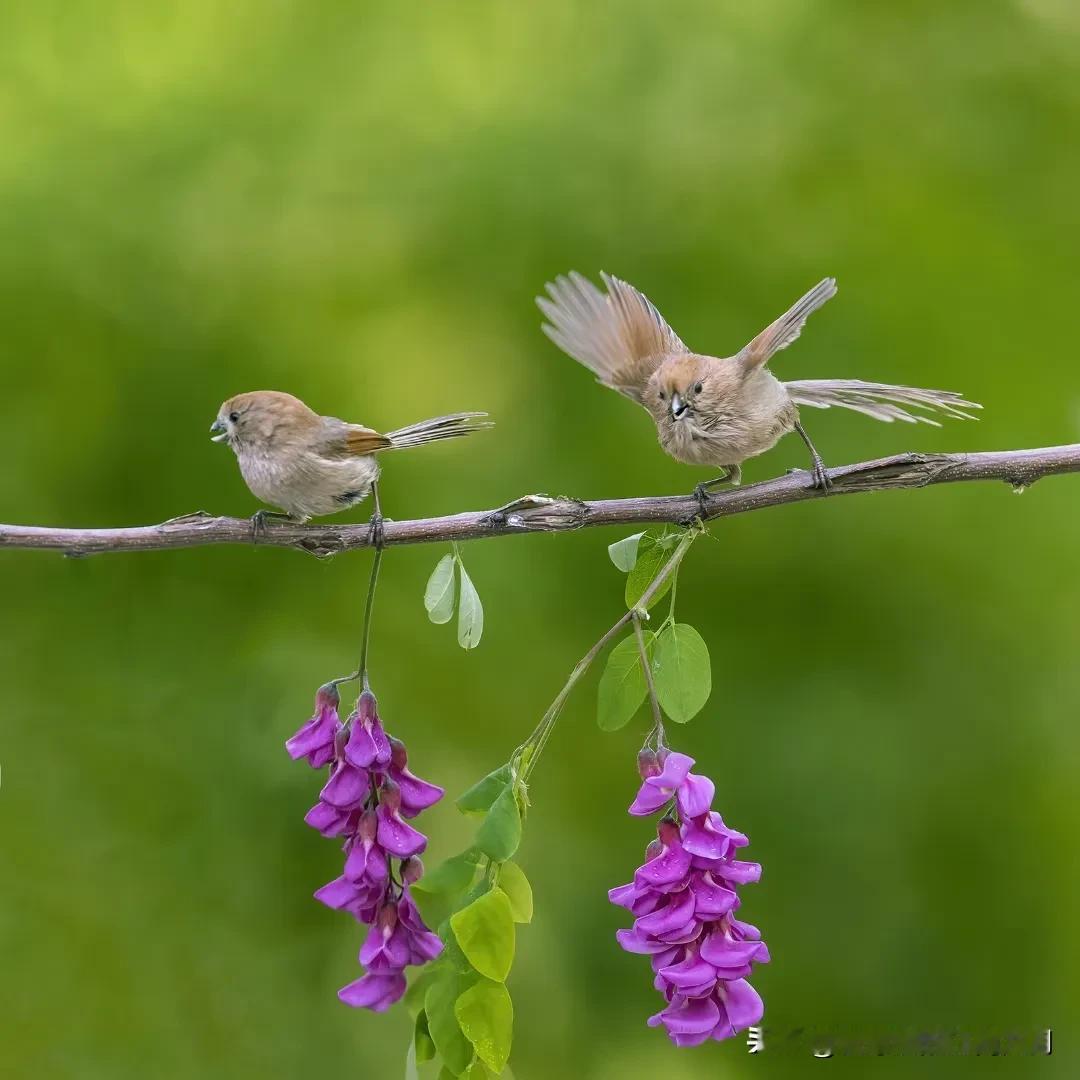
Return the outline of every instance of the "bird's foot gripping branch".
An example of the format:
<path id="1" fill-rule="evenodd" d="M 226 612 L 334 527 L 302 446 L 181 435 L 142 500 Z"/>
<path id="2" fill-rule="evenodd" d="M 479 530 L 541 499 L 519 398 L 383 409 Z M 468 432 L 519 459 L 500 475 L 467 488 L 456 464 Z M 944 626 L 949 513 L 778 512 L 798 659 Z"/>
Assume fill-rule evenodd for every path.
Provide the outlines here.
<path id="1" fill-rule="evenodd" d="M 605 731 L 624 727 L 648 699 L 653 723 L 637 759 L 641 786 L 629 812 L 638 816 L 661 814 L 656 837 L 629 883 L 610 890 L 610 899 L 634 915 L 633 927 L 616 935 L 624 950 L 649 955 L 663 1006 L 648 1024 L 663 1027 L 677 1047 L 728 1037 L 761 1019 L 762 1001 L 747 981 L 752 964 L 769 960 L 757 928 L 736 918 L 738 885 L 759 879 L 760 866 L 733 858 L 748 838 L 727 826 L 713 807 L 714 783 L 689 771 L 694 759 L 667 746 L 664 719 L 684 724 L 703 707 L 712 687 L 708 649 L 696 631 L 675 619 L 678 571 L 701 527 L 640 533 L 610 546 L 611 559 L 626 575 L 626 610 L 585 654 L 534 729 L 501 765 L 457 798 L 457 808 L 478 822 L 471 844 L 426 872 L 420 859 L 427 839 L 409 822 L 440 799 L 444 790 L 411 773 L 404 744 L 385 733 L 366 672 L 367 641 L 378 569 L 373 573 L 365 612 L 364 657 L 356 674 L 320 687 L 314 716 L 286 743 L 289 754 L 329 773 L 307 822 L 324 836 L 344 839 L 343 873 L 316 891 L 315 898 L 366 925 L 359 958 L 363 974 L 337 993 L 345 1004 L 381 1012 L 403 999 L 415 1021 L 406 1075 L 438 1066 L 440 1077 L 498 1077 L 506 1068 L 512 1044 L 514 1009 L 506 984 L 515 956 L 517 927 L 532 920 L 533 897 L 526 873 L 515 861 L 529 810 L 531 779 L 572 689 L 613 642 L 599 685 L 598 722 Z M 478 599 L 456 549 L 434 569 L 424 603 L 433 622 L 450 621 L 460 583 L 459 640 L 467 648 L 479 641 Z M 338 718 L 339 685 L 354 678 L 361 684 L 357 704 L 343 724 Z M 653 630 L 649 610 L 667 595 L 669 611 Z"/>

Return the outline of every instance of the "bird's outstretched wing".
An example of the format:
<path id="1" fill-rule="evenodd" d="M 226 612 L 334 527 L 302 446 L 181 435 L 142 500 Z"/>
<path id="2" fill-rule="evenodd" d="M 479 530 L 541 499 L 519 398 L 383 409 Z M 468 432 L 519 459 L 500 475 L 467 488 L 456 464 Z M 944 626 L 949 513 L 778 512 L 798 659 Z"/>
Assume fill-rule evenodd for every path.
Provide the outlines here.
<path id="1" fill-rule="evenodd" d="M 909 407 L 939 413 L 955 419 L 976 419 L 963 410 L 980 409 L 981 405 L 966 400 L 956 392 L 872 383 L 859 380 L 804 380 L 784 383 L 792 400 L 798 405 L 819 408 L 839 407 L 862 413 L 885 422 L 901 421 L 910 423 L 921 422 L 940 427 L 939 421 L 921 414 L 909 412 Z"/>
<path id="2" fill-rule="evenodd" d="M 783 315 L 768 326 L 737 354 L 737 360 L 747 370 L 759 367 L 767 362 L 778 351 L 788 346 L 797 339 L 808 317 L 836 294 L 837 288 L 835 278 L 825 278 L 807 293 Z"/>
<path id="3" fill-rule="evenodd" d="M 600 274 L 607 291 L 603 293 L 588 279 L 575 271 L 546 285 L 548 297 L 537 297 L 537 305 L 548 320 L 541 329 L 559 348 L 594 372 L 601 383 L 640 403 L 647 380 L 667 356 L 689 351 L 648 298 L 631 285 L 605 273 Z"/>

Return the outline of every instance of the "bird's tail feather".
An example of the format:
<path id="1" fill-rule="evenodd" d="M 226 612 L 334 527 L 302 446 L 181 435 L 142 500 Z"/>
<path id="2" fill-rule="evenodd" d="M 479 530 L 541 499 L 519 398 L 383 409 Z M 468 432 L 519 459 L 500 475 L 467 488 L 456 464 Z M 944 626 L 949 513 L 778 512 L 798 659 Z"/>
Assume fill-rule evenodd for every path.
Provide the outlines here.
<path id="1" fill-rule="evenodd" d="M 980 409 L 981 405 L 966 400 L 956 392 L 872 383 L 859 380 L 805 380 L 784 383 L 792 400 L 799 405 L 817 408 L 839 407 L 862 413 L 882 421 L 922 422 L 940 427 L 939 421 L 925 415 L 907 411 L 911 408 L 938 413 L 955 419 L 977 419 L 963 410 Z"/>
<path id="2" fill-rule="evenodd" d="M 418 446 L 440 440 L 457 438 L 472 434 L 476 431 L 494 426 L 492 422 L 483 420 L 488 414 L 483 412 L 466 412 L 447 415 L 418 422 L 388 433 L 386 437 L 390 440 L 389 449 L 398 449 Z"/>

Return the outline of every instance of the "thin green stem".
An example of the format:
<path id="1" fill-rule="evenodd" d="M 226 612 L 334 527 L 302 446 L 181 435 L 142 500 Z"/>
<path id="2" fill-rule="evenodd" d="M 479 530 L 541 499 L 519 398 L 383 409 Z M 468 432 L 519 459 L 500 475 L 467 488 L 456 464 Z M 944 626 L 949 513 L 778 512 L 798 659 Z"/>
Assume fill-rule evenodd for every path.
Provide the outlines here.
<path id="1" fill-rule="evenodd" d="M 671 557 L 661 568 L 645 590 L 636 606 L 622 615 L 589 650 L 572 671 L 567 681 L 530 735 L 511 755 L 511 765 L 519 762 L 527 755 L 519 775 L 521 780 L 526 781 L 533 771 L 565 703 L 574 687 L 602 651 L 627 623 L 633 621 L 640 633 L 640 620 L 647 618 L 648 605 L 670 575 L 675 572 L 701 530 L 697 528 L 689 528 L 682 536 Z M 651 681 L 651 672 L 647 672 L 646 678 Z"/>
<path id="2" fill-rule="evenodd" d="M 361 691 L 369 690 L 368 669 L 368 660 L 373 610 L 384 546 L 379 542 L 375 542 L 374 554 L 365 603 L 362 629 L 360 658 L 356 671 L 347 676 L 331 680 L 333 686 L 359 679 Z M 374 510 L 372 521 L 372 528 L 381 530 L 382 524 L 381 508 L 377 483 L 372 483 Z"/>
<path id="3" fill-rule="evenodd" d="M 368 660 L 373 607 L 383 552 L 381 548 L 376 548 L 374 555 L 365 606 L 360 657 L 357 672 L 361 685 L 361 690 L 369 689 L 368 670 Z"/>
<path id="4" fill-rule="evenodd" d="M 639 657 L 646 685 L 654 722 L 649 741 L 656 737 L 658 746 L 664 743 L 664 727 L 662 714 L 656 691 L 654 679 L 642 628 L 640 612 L 635 610 L 633 614 L 633 625 L 638 647 Z"/>

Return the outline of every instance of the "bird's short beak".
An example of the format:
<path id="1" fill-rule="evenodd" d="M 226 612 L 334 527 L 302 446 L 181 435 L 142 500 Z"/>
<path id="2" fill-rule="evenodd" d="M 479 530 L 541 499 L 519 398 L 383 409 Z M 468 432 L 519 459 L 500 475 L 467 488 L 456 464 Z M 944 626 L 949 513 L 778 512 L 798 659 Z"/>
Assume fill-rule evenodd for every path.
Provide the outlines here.
<path id="1" fill-rule="evenodd" d="M 675 391 L 671 397 L 670 408 L 673 419 L 678 420 L 684 415 L 687 410 L 687 406 L 679 394 Z"/>
<path id="2" fill-rule="evenodd" d="M 211 433 L 216 432 L 220 432 L 220 434 L 214 435 L 211 440 L 216 443 L 222 442 L 226 439 L 228 434 L 226 426 L 222 420 L 218 417 L 214 422 L 209 429 Z"/>

